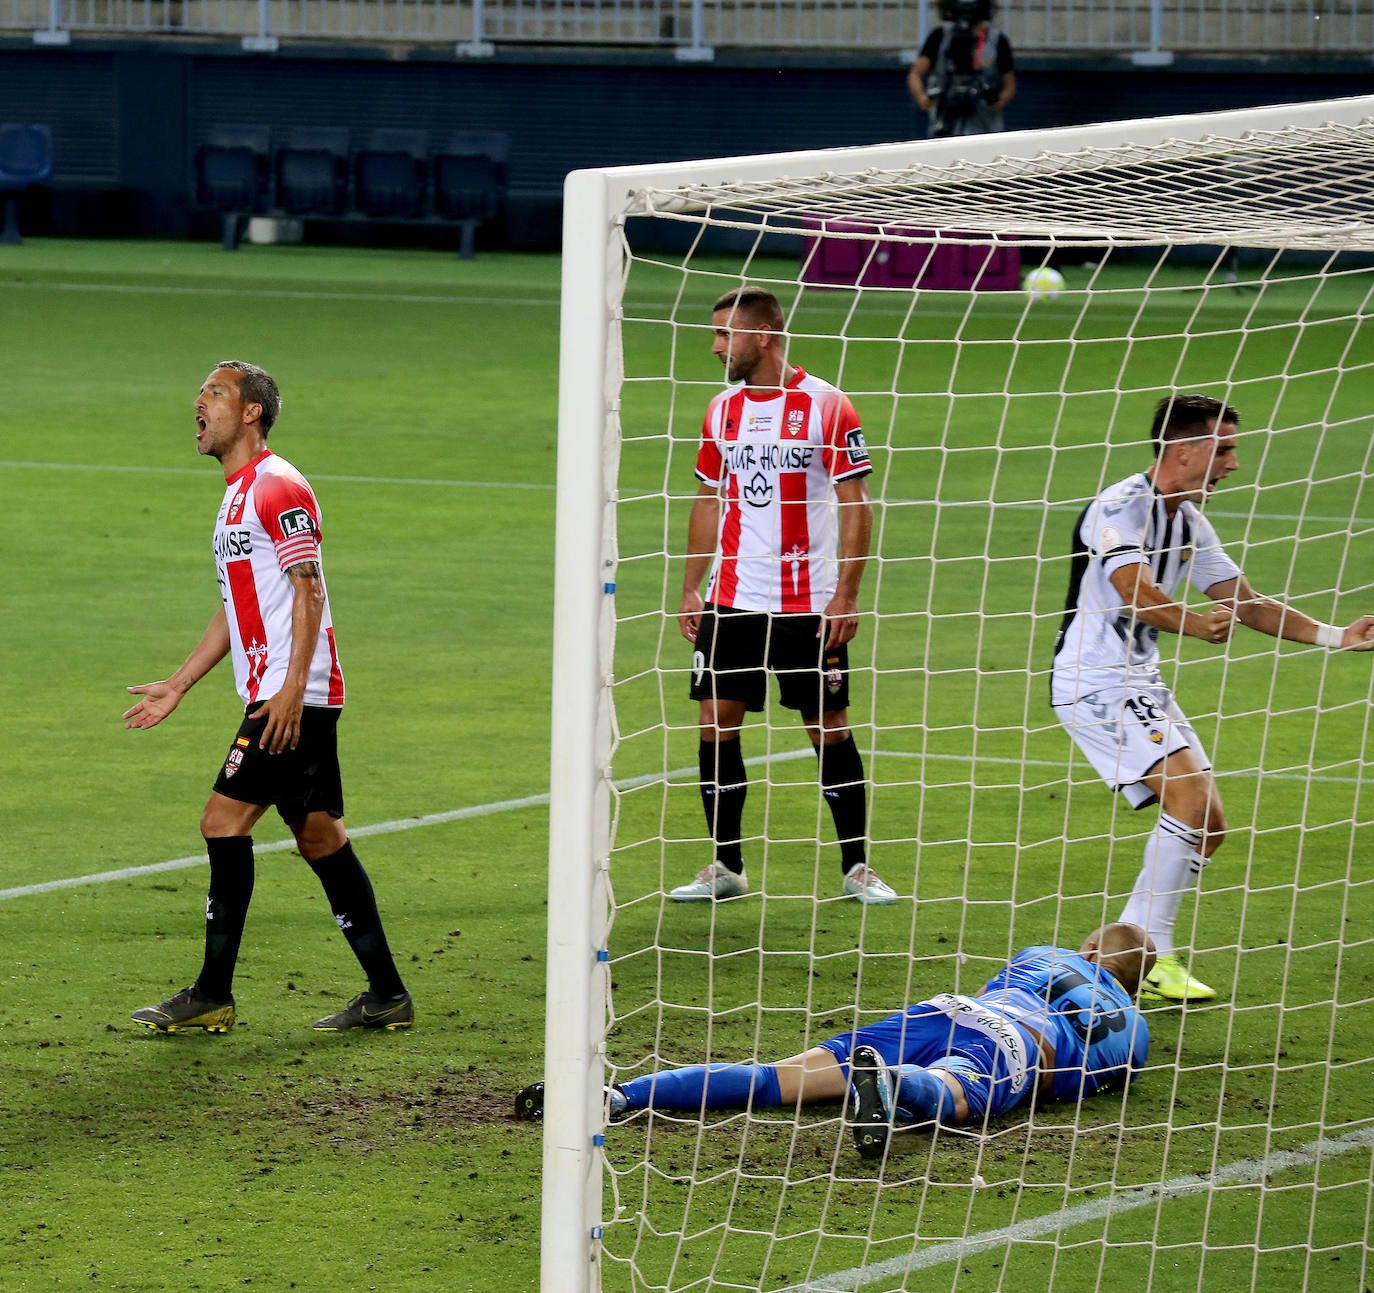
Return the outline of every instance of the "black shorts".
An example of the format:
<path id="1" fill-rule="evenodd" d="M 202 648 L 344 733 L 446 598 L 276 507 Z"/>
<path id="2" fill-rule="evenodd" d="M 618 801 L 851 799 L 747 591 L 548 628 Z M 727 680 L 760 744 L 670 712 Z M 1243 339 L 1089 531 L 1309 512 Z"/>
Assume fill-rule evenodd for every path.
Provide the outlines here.
<path id="1" fill-rule="evenodd" d="M 698 701 L 729 700 L 744 702 L 747 711 L 763 710 L 767 696 L 767 672 L 778 676 L 780 705 L 808 716 L 849 707 L 849 665 L 846 645 L 826 648 L 817 634 L 822 621 L 819 615 L 769 614 L 708 605 L 701 619 L 692 662 L 691 698 Z"/>
<path id="2" fill-rule="evenodd" d="M 337 753 L 337 727 L 340 709 L 306 706 L 302 713 L 298 746 L 275 755 L 265 752 L 258 744 L 267 721 L 266 716 L 251 720 L 246 714 L 259 708 L 260 702 L 249 705 L 213 788 L 216 793 L 240 802 L 264 806 L 273 805 L 286 823 L 297 822 L 311 812 L 323 811 L 338 819 L 345 813 Z"/>

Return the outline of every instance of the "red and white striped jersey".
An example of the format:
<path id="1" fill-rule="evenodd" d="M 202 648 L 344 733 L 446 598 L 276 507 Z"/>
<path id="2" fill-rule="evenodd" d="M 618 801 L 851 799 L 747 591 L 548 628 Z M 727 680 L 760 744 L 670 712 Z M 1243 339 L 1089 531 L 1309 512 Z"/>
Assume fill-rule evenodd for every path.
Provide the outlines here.
<path id="1" fill-rule="evenodd" d="M 229 479 L 213 533 L 213 550 L 221 593 L 226 608 L 236 686 L 246 705 L 275 696 L 285 682 L 292 641 L 293 587 L 284 570 L 304 560 L 320 563 L 322 581 L 320 514 L 317 500 L 304 477 L 283 459 L 267 450 Z M 337 708 L 344 704 L 344 684 L 335 645 L 327 593 L 303 702 L 308 705 Z"/>
<path id="2" fill-rule="evenodd" d="M 758 393 L 736 384 L 714 397 L 707 409 L 696 467 L 700 481 L 719 487 L 725 504 L 706 600 L 717 605 L 757 611 L 821 613 L 837 589 L 838 504 L 833 484 L 870 474 L 871 464 L 857 413 L 848 398 L 832 385 L 797 368 L 792 382 L 781 391 Z"/>

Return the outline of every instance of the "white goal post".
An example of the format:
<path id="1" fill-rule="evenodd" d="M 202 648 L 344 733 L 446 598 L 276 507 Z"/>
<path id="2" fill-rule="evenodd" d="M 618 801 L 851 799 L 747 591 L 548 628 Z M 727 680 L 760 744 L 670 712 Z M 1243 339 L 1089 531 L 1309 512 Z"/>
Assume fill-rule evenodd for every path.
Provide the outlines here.
<path id="1" fill-rule="evenodd" d="M 1373 607 L 1374 495 L 1364 492 L 1374 420 L 1353 410 L 1358 391 L 1374 392 L 1374 97 L 858 148 L 573 172 L 566 180 L 562 266 L 540 1288 L 546 1293 L 693 1288 L 791 1288 L 906 1288 L 941 1243 L 955 1255 L 1042 1242 L 1051 1274 L 1073 1246 L 1054 1226 L 1095 1193 L 1122 1206 L 1151 1188 L 1144 1238 L 1124 1227 L 1099 1240 L 1101 1281 L 1114 1283 L 1108 1242 L 1147 1263 L 1149 1289 L 1172 1289 L 1158 1255 L 1172 1243 L 1161 1200 L 1176 1172 L 1136 1165 L 1132 1105 L 1116 1100 L 1091 1127 L 1117 1139 L 1098 1163 L 1086 1156 L 1043 1182 L 1020 1140 L 1003 1163 L 977 1149 L 969 1179 L 1060 1202 L 1001 1214 L 961 1181 L 958 1206 L 938 1198 L 937 1149 L 917 1177 L 851 1174 L 836 1109 L 824 1149 L 794 1109 L 777 1122 L 729 1124 L 739 1152 L 723 1166 L 684 1141 L 700 1118 L 676 1118 L 666 1133 L 606 1127 L 602 1083 L 660 1065 L 727 1057 L 775 1059 L 874 1014 L 860 987 L 870 973 L 919 998 L 960 965 L 971 992 L 1013 945 L 1070 941 L 1080 911 L 1114 918 L 1143 829 L 1070 750 L 1048 708 L 1044 639 L 1062 609 L 1071 511 L 1092 489 L 1057 496 L 1054 484 L 1092 455 L 1143 453 L 1153 393 L 1204 379 L 1225 400 L 1257 407 L 1275 450 L 1254 442 L 1222 540 L 1263 569 L 1255 585 L 1338 625 Z M 812 873 L 770 875 L 752 932 L 667 902 L 665 889 L 710 857 L 689 758 L 695 725 L 675 616 L 700 414 L 721 381 L 708 356 L 711 296 L 760 280 L 782 297 L 794 341 L 826 356 L 815 369 L 852 395 L 874 450 L 875 536 L 863 607 L 872 654 L 856 666 L 855 730 L 872 786 L 877 857 L 912 860 L 905 874 L 874 862 L 902 896 L 901 928 L 875 934 L 876 915 L 855 916 L 852 964 L 826 942 L 839 918 L 801 916 Z M 1222 773 L 1236 771 L 1232 871 L 1207 870 L 1239 932 L 1198 935 L 1240 979 L 1252 968 L 1260 910 L 1287 951 L 1274 953 L 1277 1000 L 1226 1002 L 1210 1017 L 1220 1061 L 1179 1041 L 1149 1080 L 1179 1098 L 1221 1074 L 1215 1109 L 1145 1117 L 1160 1143 L 1198 1143 L 1220 1189 L 1234 1163 L 1265 1163 L 1270 1149 L 1367 1142 L 1346 1112 L 1345 1079 L 1374 1077 L 1368 942 L 1347 924 L 1315 938 L 1305 904 L 1315 893 L 1344 919 L 1370 897 L 1352 860 L 1372 814 L 1359 799 L 1370 740 L 1368 658 L 1306 653 L 1276 682 L 1281 648 L 1254 635 L 1215 658 L 1164 652 Z M 885 282 L 803 289 L 801 248 L 817 232 L 861 246 L 861 275 L 886 244 L 1016 247 L 1023 267 L 1055 262 L 1070 280 L 1063 300 Z M 806 744 L 792 716 L 777 714 L 745 753 L 769 759 L 749 803 L 746 834 L 761 857 L 815 853 L 816 899 L 833 900 L 831 826 L 803 772 L 774 771 Z M 1311 1117 L 1231 1113 L 1225 1074 L 1240 1073 L 1256 1092 L 1292 1048 L 1284 1036 L 1246 1050 L 1245 1031 L 1264 1008 L 1326 1030 L 1325 1060 L 1303 1059 Z M 994 500 L 1027 521 L 1005 551 L 991 542 L 996 518 L 977 513 L 992 561 L 1028 587 L 1026 607 L 1008 606 L 954 528 Z M 793 954 L 812 958 L 805 982 L 844 974 L 849 994 L 769 1002 L 766 980 Z M 1326 944 L 1339 981 L 1326 1004 L 1299 993 L 1299 950 Z M 700 968 L 708 987 L 664 1016 L 663 956 Z M 1181 1261 L 1237 1261 L 1210 1203 Z M 1326 1242 L 1357 1288 L 1371 1277 L 1368 1235 Z M 749 1135 L 787 1137 L 783 1167 L 754 1170 Z M 1275 876 L 1265 849 L 1321 854 L 1322 869 Z M 979 840 L 980 800 L 1007 796 L 1006 824 Z M 663 1252 L 662 1180 L 686 1194 Z M 912 374 L 912 354 L 946 344 L 928 390 Z M 950 429 L 975 408 L 990 428 L 984 442 L 962 443 Z M 972 717 L 954 725 L 931 698 L 937 680 Z M 694 1170 L 711 1178 L 710 1217 L 693 1217 Z M 1267 787 L 1282 782 L 1297 797 L 1275 815 L 1260 813 Z M 959 636 L 973 662 L 941 663 L 941 634 Z M 1282 455 L 1302 438 L 1314 465 L 1299 479 Z M 1002 897 L 969 876 L 1010 866 Z M 1324 1242 L 1314 1229 L 1292 1245 L 1310 1266 Z M 734 1005 L 716 984 L 732 974 L 753 984 Z M 942 482 L 968 464 L 981 499 Z M 1256 1223 L 1251 1256 L 1286 1247 Z M 864 368 L 863 348 L 883 353 L 885 389 Z M 966 371 L 982 360 L 1008 374 L 1006 387 Z M 742 1191 L 756 1197 L 737 1222 L 719 1217 Z M 1064 1113 L 1051 1127 L 1071 1140 L 1086 1128 Z M 628 1236 L 608 1258 L 603 1229 L 615 1224 Z M 623 335 L 629 317 L 635 332 L 629 390 Z M 848 1229 L 834 1218 L 844 1208 L 872 1211 Z M 1327 792 L 1341 803 L 1324 819 L 1314 802 Z M 1313 1171 L 1312 1189 L 1352 1189 Z M 1106 860 L 1079 883 L 1083 856 Z M 1317 341 L 1325 360 L 1292 357 Z M 935 803 L 958 780 L 958 805 Z M 627 1022 L 633 1045 L 614 1053 Z"/>

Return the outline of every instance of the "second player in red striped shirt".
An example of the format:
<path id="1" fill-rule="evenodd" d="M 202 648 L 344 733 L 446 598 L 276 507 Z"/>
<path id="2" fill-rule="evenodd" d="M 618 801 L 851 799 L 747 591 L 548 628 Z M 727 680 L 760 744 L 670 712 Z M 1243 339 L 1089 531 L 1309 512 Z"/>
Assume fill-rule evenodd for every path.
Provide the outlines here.
<path id="1" fill-rule="evenodd" d="M 872 469 L 858 416 L 850 400 L 833 385 L 789 363 L 783 313 L 775 295 L 759 287 L 742 287 L 721 297 L 714 306 L 712 351 L 725 366 L 730 386 L 710 401 L 695 469 L 700 485 L 691 513 L 679 622 L 683 635 L 694 644 L 690 697 L 700 703 L 700 789 L 715 855 L 693 880 L 669 892 L 679 902 L 737 897 L 749 892 L 740 840 L 747 781 L 739 735 L 746 713 L 765 708 L 770 671 L 778 678 L 780 705 L 797 712 L 819 757 L 821 790 L 832 812 L 841 847 L 842 892 L 865 903 L 891 904 L 897 895 L 868 866 L 866 843 L 866 786 L 863 762 L 848 726 L 849 674 L 847 647 L 859 625 L 858 595 L 873 526 L 867 479 Z"/>

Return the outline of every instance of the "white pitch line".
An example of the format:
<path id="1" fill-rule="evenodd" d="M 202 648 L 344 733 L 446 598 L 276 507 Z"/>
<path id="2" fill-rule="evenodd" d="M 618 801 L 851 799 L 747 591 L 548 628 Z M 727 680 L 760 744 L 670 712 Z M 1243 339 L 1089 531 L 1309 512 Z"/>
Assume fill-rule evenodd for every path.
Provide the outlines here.
<path id="1" fill-rule="evenodd" d="M 556 487 L 553 483 L 382 477 L 312 473 L 309 479 L 333 482 L 391 485 L 553 491 Z M 1037 501 L 998 503 L 982 501 L 943 501 L 927 499 L 903 499 L 894 507 L 934 507 L 946 510 L 999 509 L 1031 509 L 1057 511 L 1082 510 L 1082 503 L 1045 503 Z M 1361 528 L 1374 525 L 1374 519 L 1310 514 L 1229 512 L 1208 508 L 1208 515 L 1229 520 L 1319 523 Z M 106 473 L 117 471 L 128 474 L 129 464 L 68 463 L 14 460 L 0 460 L 0 469 L 18 469 Z M 146 473 L 197 476 L 209 475 L 205 469 L 194 467 L 143 465 L 132 470 Z"/>
<path id="2" fill-rule="evenodd" d="M 392 833 L 469 818 L 489 815 L 548 804 L 550 796 L 546 793 L 519 799 L 499 801 L 473 807 L 349 828 L 348 833 L 351 838 Z M 150 864 L 55 880 L 0 890 L 0 901 L 58 890 L 127 879 L 204 864 L 206 860 L 204 853 Z M 256 854 L 290 850 L 296 846 L 293 839 L 253 845 Z"/>
<path id="3" fill-rule="evenodd" d="M 547 805 L 551 795 L 541 794 L 350 828 L 349 836 L 356 838 L 400 832 L 445 823 Z M 144 865 L 70 877 L 0 890 L 0 901 L 49 892 L 133 878 L 204 864 L 205 856 L 198 854 Z M 656 784 L 690 786 L 693 780 L 673 782 L 675 778 L 694 778 L 699 774 L 696 766 L 684 766 L 670 770 L 622 778 L 612 783 L 617 790 L 633 790 Z M 1241 770 L 1217 773 L 1218 779 L 1262 775 L 1269 779 L 1359 784 L 1365 779 L 1357 777 Z M 867 758 L 891 758 L 972 763 L 966 755 L 869 750 Z M 813 750 L 804 748 L 744 759 L 748 768 L 815 757 Z M 977 763 L 1066 769 L 1066 761 L 1026 759 L 1000 756 L 980 756 Z M 294 846 L 293 839 L 254 845 L 255 853 L 286 851 Z"/>
<path id="4" fill-rule="evenodd" d="M 459 488 L 482 488 L 553 491 L 556 487 L 553 483 L 382 477 L 312 473 L 310 479 L 333 482 Z M 890 506 L 903 508 L 916 507 L 933 507 L 944 510 L 1030 509 L 1056 511 L 1082 511 L 1083 502 L 1048 503 L 1033 500 L 999 503 L 981 500 L 944 501 L 933 499 L 903 499 Z M 1352 529 L 1374 526 L 1374 520 L 1357 517 L 1333 515 L 1226 511 L 1208 507 L 1207 514 L 1221 519 L 1245 521 L 1304 522 L 1345 526 Z M 0 469 L 22 469 L 59 471 L 126 472 L 132 469 L 126 464 L 70 463 L 18 460 L 0 460 Z M 151 474 L 206 475 L 206 471 L 198 467 L 143 465 L 132 470 Z"/>
<path id="5" fill-rule="evenodd" d="M 546 806 L 550 800 L 548 792 L 522 798 L 498 801 L 466 808 L 348 828 L 350 839 L 394 833 L 461 820 L 528 808 Z M 54 880 L 0 890 L 0 901 L 66 889 L 116 881 L 205 864 L 205 854 L 198 854 L 149 864 Z M 660 773 L 628 778 L 614 783 L 620 790 L 698 772 L 695 768 L 684 767 Z M 777 755 L 756 757 L 745 760 L 747 767 L 808 757 L 811 751 L 788 751 Z M 294 848 L 294 839 L 253 845 L 255 854 L 285 851 Z"/>
<path id="6" fill-rule="evenodd" d="M 254 286 L 251 293 L 256 298 L 288 299 L 313 301 L 327 299 L 414 304 L 495 305 L 503 306 L 559 308 L 557 297 L 540 298 L 498 297 L 486 295 L 343 291 L 292 289 L 267 289 Z M 186 296 L 209 296 L 242 297 L 247 289 L 243 287 L 196 287 L 169 285 L 106 284 L 30 281 L 5 282 L 0 287 L 80 292 Z"/>
<path id="7" fill-rule="evenodd" d="M 1369 779 L 1356 776 L 1326 775 L 1307 772 L 1266 771 L 1261 769 L 1214 769 L 1213 774 L 1217 781 L 1245 777 L 1262 777 L 1269 780 L 1314 782 L 1340 784 L 1362 784 Z M 1068 760 L 1051 760 L 979 755 L 976 760 L 980 764 L 996 764 L 1017 766 L 1068 769 Z M 958 761 L 968 763 L 976 762 L 969 756 L 905 751 L 875 750 L 868 753 L 869 758 L 895 758 Z M 1087 785 L 1099 779 L 1094 774 L 1084 780 Z M 1083 771 L 1084 765 L 1079 763 L 1078 770 Z M 933 783 L 939 787 L 950 783 Z"/>
<path id="8" fill-rule="evenodd" d="M 322 474 L 311 472 L 310 479 L 321 481 L 389 485 L 553 491 L 556 487 L 553 483 L 405 478 Z M 68 463 L 0 460 L 0 469 L 23 469 L 65 471 L 91 471 L 105 473 L 117 471 L 126 474 L 131 470 L 127 463 L 119 466 L 93 463 Z M 189 467 L 145 465 L 132 470 L 147 473 L 212 477 L 213 473 L 203 467 Z"/>
<path id="9" fill-rule="evenodd" d="M 987 764 L 1069 770 L 1068 758 L 1056 760 L 981 755 L 975 760 L 968 755 L 890 750 L 868 750 L 864 756 L 871 761 L 885 758 Z M 1214 776 L 1219 780 L 1256 777 L 1272 780 L 1358 785 L 1368 781 L 1365 777 L 1246 769 L 1213 769 Z M 657 783 L 673 784 L 673 778 L 686 776 L 689 780 L 675 783 L 680 787 L 693 785 L 700 772 L 696 767 L 684 767 L 660 773 L 647 774 L 617 781 L 613 784 L 620 790 L 634 789 Z M 745 760 L 746 766 L 814 757 L 812 750 L 806 749 Z M 921 783 L 926 788 L 943 788 L 967 783 Z M 1096 773 L 1087 773 L 1081 784 L 1098 784 Z M 1075 770 L 1086 773 L 1086 765 L 1080 763 Z"/>
<path id="10" fill-rule="evenodd" d="M 840 1272 L 782 1290 L 778 1293 L 826 1293 L 860 1289 L 873 1283 L 955 1261 L 977 1253 L 1058 1232 L 1066 1228 L 1110 1218 L 1164 1201 L 1210 1191 L 1217 1187 L 1240 1182 L 1262 1181 L 1271 1173 L 1312 1166 L 1327 1158 L 1374 1147 L 1374 1127 L 1366 1127 L 1330 1139 L 1322 1138 L 1292 1151 L 1277 1151 L 1260 1159 L 1237 1160 L 1205 1175 L 1183 1175 L 1158 1185 L 1127 1190 L 1039 1217 L 958 1240 L 942 1242 L 908 1255 Z"/>
<path id="11" fill-rule="evenodd" d="M 479 293 L 370 292 L 350 289 L 252 287 L 255 298 L 314 301 L 331 299 L 367 302 L 474 306 L 479 305 L 558 309 L 558 297 L 502 297 Z M 246 289 L 238 284 L 224 287 L 154 284 L 19 280 L 0 284 L 2 288 L 65 292 L 208 297 L 241 297 Z M 1138 297 L 1148 294 L 1218 292 L 1223 284 L 1200 283 L 1178 283 L 1156 288 L 1128 287 L 1099 290 L 1094 317 L 1131 319 L 1139 311 Z M 964 294 L 928 293 L 921 306 L 921 317 L 963 319 L 968 311 Z M 659 316 L 639 317 L 642 311 L 664 312 L 678 308 L 678 301 L 630 298 L 624 302 L 627 323 L 661 324 L 666 321 Z M 904 317 L 911 311 L 904 294 L 873 298 L 870 293 L 865 311 L 879 316 Z M 986 302 L 1001 307 L 994 313 L 1005 318 L 1023 316 L 1028 306 L 1022 299 L 1009 293 L 1002 300 Z M 1291 314 L 1291 306 L 1279 300 L 1254 307 L 1259 314 Z M 695 314 L 692 321 L 666 320 L 675 326 L 706 331 L 710 322 L 697 322 Z M 899 338 L 859 335 L 850 340 L 889 343 Z M 1253 280 L 1239 286 L 1272 286 L 1280 280 Z M 830 335 L 800 331 L 796 336 L 831 339 Z M 1315 322 L 1341 322 L 1347 316 L 1337 316 Z M 250 274 L 245 282 L 257 283 Z"/>
<path id="12" fill-rule="evenodd" d="M 1208 506 L 1206 510 L 1206 516 L 1229 520 L 1257 521 L 1308 522 L 1339 525 L 1353 528 L 1373 526 L 1374 522 L 1360 517 L 1306 514 L 1226 511 Z M 941 507 L 984 507 L 1026 509 L 1033 508 L 1041 510 L 1057 511 L 1082 510 L 1085 504 L 1081 502 L 1046 504 L 1038 501 L 1016 502 L 999 504 L 976 501 L 971 503 L 933 503 Z"/>

